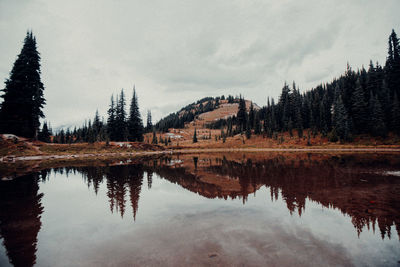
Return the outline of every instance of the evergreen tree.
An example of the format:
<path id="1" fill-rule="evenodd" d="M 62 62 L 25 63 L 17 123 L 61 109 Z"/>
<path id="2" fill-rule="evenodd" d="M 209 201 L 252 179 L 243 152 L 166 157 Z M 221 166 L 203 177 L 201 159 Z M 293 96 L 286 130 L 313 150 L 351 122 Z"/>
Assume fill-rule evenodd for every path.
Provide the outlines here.
<path id="1" fill-rule="evenodd" d="M 249 129 L 253 129 L 255 124 L 255 113 L 252 101 L 251 103 L 249 113 L 249 123 L 247 125 L 251 128 Z"/>
<path id="2" fill-rule="evenodd" d="M 66 143 L 65 142 L 65 133 L 63 129 L 60 131 L 59 138 L 58 142 L 62 144 Z"/>
<path id="3" fill-rule="evenodd" d="M 50 139 L 51 133 L 47 125 L 47 124 L 46 120 L 43 124 L 43 125 L 42 129 L 38 135 L 38 140 L 45 142 L 50 143 L 51 140 Z"/>
<path id="4" fill-rule="evenodd" d="M 279 107 L 278 111 L 279 113 L 278 120 L 279 126 L 282 130 L 286 130 L 288 129 L 288 125 L 291 115 L 291 105 L 290 94 L 290 90 L 289 86 L 285 82 L 284 86 L 283 86 L 281 95 L 279 99 L 278 105 Z"/>
<path id="5" fill-rule="evenodd" d="M 135 141 L 142 142 L 143 140 L 143 134 L 144 128 L 143 130 L 143 125 L 139 109 L 136 92 L 135 87 L 134 87 L 132 100 L 131 101 L 130 110 L 130 114 L 128 122 L 128 127 L 129 137 L 130 141 Z"/>
<path id="6" fill-rule="evenodd" d="M 365 132 L 365 128 L 368 120 L 367 103 L 365 101 L 364 91 L 362 87 L 361 88 L 360 80 L 357 80 L 355 90 L 353 91 L 352 98 L 352 110 L 353 118 L 355 129 L 357 133 L 361 133 Z"/>
<path id="7" fill-rule="evenodd" d="M 95 137 L 95 138 L 98 142 L 100 138 L 100 133 L 102 126 L 102 122 L 99 115 L 98 110 L 96 110 L 95 116 L 93 120 L 93 133 Z"/>
<path id="8" fill-rule="evenodd" d="M 245 135 L 246 133 L 246 138 L 249 139 L 251 138 L 251 129 L 250 120 L 247 120 L 246 130 Z"/>
<path id="9" fill-rule="evenodd" d="M 198 142 L 197 137 L 197 132 L 195 127 L 193 138 L 193 143 L 197 143 Z"/>
<path id="10" fill-rule="evenodd" d="M 385 68 L 386 76 L 386 78 L 390 92 L 390 93 L 392 97 L 396 91 L 397 95 L 399 95 L 400 93 L 400 51 L 399 40 L 394 30 L 392 30 L 392 32 L 390 36 L 389 37 L 389 42 L 388 55 Z"/>
<path id="11" fill-rule="evenodd" d="M 246 106 L 245 100 L 240 95 L 239 103 L 239 107 L 237 115 L 237 120 L 238 124 L 237 125 L 239 129 L 240 132 L 242 132 L 246 130 L 247 119 Z"/>
<path id="12" fill-rule="evenodd" d="M 125 102 L 125 97 L 123 89 L 122 89 L 118 99 L 118 96 L 117 99 L 116 113 L 115 120 L 115 137 L 116 141 L 127 141 L 128 137 L 128 133 L 126 117 Z"/>
<path id="13" fill-rule="evenodd" d="M 376 136 L 385 137 L 386 137 L 387 133 L 387 129 L 385 124 L 384 121 L 384 115 L 379 101 L 376 96 L 373 96 L 371 92 L 369 107 L 369 108 L 371 116 L 370 117 L 370 127 L 372 135 Z"/>
<path id="14" fill-rule="evenodd" d="M 227 142 L 226 141 L 226 135 L 223 129 L 221 129 L 221 135 L 223 143 Z"/>
<path id="15" fill-rule="evenodd" d="M 394 95 L 394 96 L 392 108 L 392 114 L 391 119 L 392 117 L 391 124 L 392 128 L 396 134 L 400 135 L 400 109 L 399 100 L 397 94 Z"/>
<path id="16" fill-rule="evenodd" d="M 115 128 L 116 116 L 116 108 L 114 102 L 114 98 L 112 94 L 110 104 L 107 114 L 108 112 L 107 128 L 108 138 L 109 136 L 110 140 L 116 140 Z"/>
<path id="17" fill-rule="evenodd" d="M 153 131 L 152 144 L 157 144 L 158 142 L 157 141 L 156 132 L 154 128 Z"/>
<path id="18" fill-rule="evenodd" d="M 5 93 L 1 96 L 3 99 L 0 110 L 0 133 L 12 133 L 21 136 L 32 138 L 37 138 L 40 125 L 39 119 L 44 117 L 42 110 L 45 103 L 43 95 L 44 87 L 40 77 L 40 56 L 36 46 L 36 39 L 31 32 L 28 32 L 24 41 L 24 44 L 20 54 L 18 56 L 11 71 L 9 79 L 6 80 L 5 87 L 2 91 Z"/>
<path id="19" fill-rule="evenodd" d="M 147 121 L 146 130 L 147 132 L 151 131 L 153 127 L 152 122 L 152 117 L 151 112 L 152 111 L 148 110 L 147 115 Z"/>
<path id="20" fill-rule="evenodd" d="M 334 124 L 335 131 L 342 142 L 343 141 L 347 141 L 350 135 L 349 124 L 348 115 L 342 100 L 342 96 L 338 96 L 335 102 L 333 115 L 333 119 L 332 120 Z"/>
<path id="21" fill-rule="evenodd" d="M 256 112 L 254 126 L 254 134 L 258 135 L 261 134 L 261 127 L 260 116 L 260 112 Z"/>

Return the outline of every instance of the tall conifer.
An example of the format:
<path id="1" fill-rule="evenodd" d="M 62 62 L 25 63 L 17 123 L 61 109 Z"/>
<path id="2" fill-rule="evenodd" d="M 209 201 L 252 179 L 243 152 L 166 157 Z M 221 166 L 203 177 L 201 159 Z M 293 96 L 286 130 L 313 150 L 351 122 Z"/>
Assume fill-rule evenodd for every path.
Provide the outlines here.
<path id="1" fill-rule="evenodd" d="M 14 64 L 9 77 L 5 83 L 4 94 L 1 96 L 4 100 L 1 105 L 0 114 L 0 132 L 5 133 L 11 133 L 25 137 L 36 138 L 39 130 L 40 123 L 39 119 L 45 117 L 42 111 L 45 101 L 43 94 L 44 87 L 40 77 L 40 56 L 36 46 L 36 39 L 31 32 L 28 32 L 25 38 L 23 47 Z"/>
<path id="2" fill-rule="evenodd" d="M 140 142 L 143 141 L 143 125 L 139 109 L 136 92 L 135 88 L 134 86 L 133 93 L 133 94 L 130 107 L 130 112 L 128 122 L 129 141 L 138 141 Z"/>

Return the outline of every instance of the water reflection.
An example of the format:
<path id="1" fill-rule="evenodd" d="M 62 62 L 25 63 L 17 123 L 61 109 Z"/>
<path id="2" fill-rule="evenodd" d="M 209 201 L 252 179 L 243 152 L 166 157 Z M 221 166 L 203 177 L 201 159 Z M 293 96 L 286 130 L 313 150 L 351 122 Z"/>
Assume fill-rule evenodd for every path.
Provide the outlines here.
<path id="1" fill-rule="evenodd" d="M 41 200 L 44 194 L 38 194 L 40 174 L 29 174 L 14 180 L 1 183 L 0 190 L 0 236 L 4 239 L 3 244 L 6 250 L 10 262 L 15 266 L 30 266 L 34 265 L 36 261 L 37 241 L 37 236 L 41 226 L 40 218 L 43 211 Z"/>
<path id="2" fill-rule="evenodd" d="M 143 187 L 152 188 L 154 174 L 161 178 L 206 198 L 235 199 L 239 197 L 245 206 L 250 194 L 255 194 L 263 185 L 269 189 L 271 201 L 276 201 L 280 198 L 285 202 L 289 213 L 301 216 L 306 211 L 307 201 L 314 201 L 329 209 L 338 209 L 345 215 L 349 216 L 358 235 L 365 229 L 374 231 L 377 226 L 382 239 L 393 237 L 392 226 L 396 228 L 397 236 L 400 232 L 400 178 L 397 174 L 400 166 L 400 155 L 333 155 L 311 154 L 273 154 L 269 155 L 249 154 L 210 155 L 200 154 L 198 155 L 179 155 L 132 164 L 128 162 L 110 163 L 103 166 L 71 167 L 61 167 L 52 169 L 53 173 L 65 175 L 80 173 L 85 184 L 97 195 L 102 184 L 106 184 L 106 189 L 110 212 L 124 217 L 128 207 L 133 211 L 132 223 L 137 219 L 140 204 L 139 200 Z M 41 216 L 43 209 L 41 202 L 43 194 L 39 194 L 39 185 L 49 180 L 51 170 L 42 170 L 41 172 L 26 175 L 13 180 L 0 182 L 0 233 L 10 261 L 14 266 L 31 266 L 35 264 L 38 233 L 41 227 Z"/>

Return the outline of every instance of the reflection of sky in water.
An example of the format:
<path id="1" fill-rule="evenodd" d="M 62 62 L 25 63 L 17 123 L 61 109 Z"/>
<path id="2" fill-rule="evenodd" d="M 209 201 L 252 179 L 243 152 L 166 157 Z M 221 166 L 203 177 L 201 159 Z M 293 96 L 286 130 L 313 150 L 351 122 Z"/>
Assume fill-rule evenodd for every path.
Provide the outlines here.
<path id="1" fill-rule="evenodd" d="M 9 264 L 9 262 L 5 248 L 3 245 L 0 245 L 0 266 L 8 266 Z M 0 238 L 0 244 L 3 244 L 4 241 L 3 238 Z"/>
<path id="2" fill-rule="evenodd" d="M 264 186 L 254 194 L 249 195 L 248 200 L 244 206 L 241 199 L 208 199 L 189 191 L 154 174 L 152 188 L 148 190 L 145 177 L 141 189 L 138 209 L 135 222 L 133 216 L 128 188 L 124 218 L 117 211 L 111 214 L 105 181 L 102 183 L 97 196 L 84 182 L 81 174 L 56 175 L 52 172 L 49 180 L 40 184 L 40 192 L 45 193 L 42 202 L 44 209 L 41 219 L 42 226 L 38 236 L 37 266 L 122 265 L 134 263 L 139 264 L 185 265 L 202 264 L 239 264 L 258 265 L 268 262 L 272 264 L 287 265 L 299 264 L 306 265 L 395 265 L 399 259 L 400 244 L 395 230 L 392 226 L 392 239 L 382 239 L 377 228 L 375 233 L 364 229 L 359 238 L 349 216 L 344 215 L 338 210 L 329 209 L 307 199 L 306 208 L 301 217 L 296 213 L 290 215 L 285 202 L 281 199 L 272 202 L 269 190 Z M 4 260 L 4 247 L 0 251 L 0 265 Z"/>

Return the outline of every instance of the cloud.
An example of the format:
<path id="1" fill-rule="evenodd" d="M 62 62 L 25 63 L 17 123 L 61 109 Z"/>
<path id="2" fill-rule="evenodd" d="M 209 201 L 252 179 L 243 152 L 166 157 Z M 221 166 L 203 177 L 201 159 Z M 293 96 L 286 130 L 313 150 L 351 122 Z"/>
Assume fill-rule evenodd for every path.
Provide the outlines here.
<path id="1" fill-rule="evenodd" d="M 93 116 L 96 109 L 105 116 L 111 94 L 119 92 L 122 88 L 126 89 L 129 97 L 134 83 L 138 91 L 141 111 L 144 116 L 147 109 L 152 109 L 154 121 L 201 97 L 242 93 L 262 106 L 268 96 L 277 97 L 284 82 L 294 80 L 304 90 L 330 80 L 344 71 L 348 60 L 355 68 L 368 64 L 369 59 L 383 63 L 386 55 L 387 37 L 393 27 L 400 30 L 400 19 L 396 12 L 400 7 L 397 0 L 387 1 L 383 4 L 376 1 L 347 1 L 323 2 L 315 0 L 301 1 L 216 0 L 194 1 L 173 0 L 169 1 L 154 0 L 150 1 L 77 1 L 46 0 L 26 1 L 1 0 L 0 5 L 0 35 L 4 37 L 0 43 L 0 77 L 6 79 L 14 61 L 21 48 L 26 29 L 33 29 L 42 57 L 42 78 L 46 88 L 45 95 L 47 102 L 44 112 L 53 125 L 78 124 Z"/>

